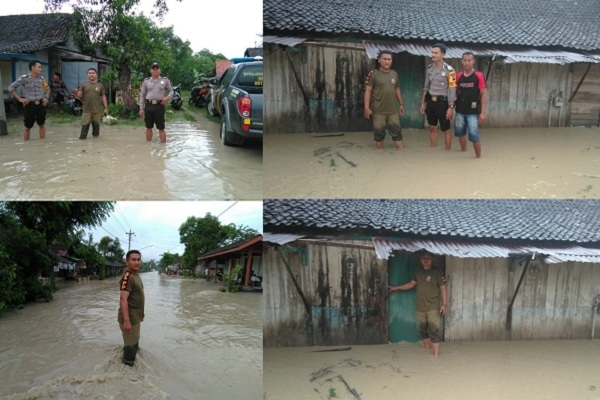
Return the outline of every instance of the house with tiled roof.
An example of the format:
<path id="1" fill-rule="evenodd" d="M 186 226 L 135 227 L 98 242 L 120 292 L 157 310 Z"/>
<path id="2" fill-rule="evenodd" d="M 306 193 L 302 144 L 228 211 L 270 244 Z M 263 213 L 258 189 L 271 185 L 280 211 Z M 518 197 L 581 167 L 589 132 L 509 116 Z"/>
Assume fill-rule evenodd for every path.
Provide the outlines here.
<path id="1" fill-rule="evenodd" d="M 471 2 L 467 0 L 430 0 L 426 1 L 398 0 L 371 1 L 301 0 L 290 2 L 282 0 L 264 0 L 264 69 L 270 78 L 265 83 L 265 128 L 267 133 L 366 131 L 371 129 L 363 114 L 364 81 L 369 71 L 377 68 L 376 59 L 379 50 L 388 49 L 394 53 L 392 66 L 399 74 L 405 108 L 402 123 L 404 127 L 422 129 L 427 124 L 418 109 L 432 46 L 440 42 L 447 45 L 446 62 L 461 71 L 460 59 L 464 51 L 474 52 L 477 68 L 483 72 L 487 80 L 489 105 L 485 127 L 530 127 L 599 126 L 600 122 L 600 27 L 596 16 L 600 13 L 600 3 L 596 0 L 534 0 L 525 2 L 516 0 Z"/>
<path id="2" fill-rule="evenodd" d="M 0 72 L 2 80 L 2 90 L 6 99 L 8 86 L 20 76 L 29 73 L 28 63 L 35 59 L 41 61 L 44 79 L 51 80 L 53 72 L 60 72 L 67 86 L 71 90 L 87 79 L 87 69 L 91 67 L 96 68 L 100 74 L 105 73 L 108 68 L 109 59 L 97 54 L 86 54 L 76 45 L 73 35 L 75 20 L 72 14 L 59 13 L 12 15 L 0 16 Z"/>
<path id="3" fill-rule="evenodd" d="M 600 202 L 595 200 L 277 200 L 267 199 L 263 208 L 265 281 L 264 345 L 269 346 L 357 345 L 419 340 L 416 319 L 414 290 L 388 293 L 387 286 L 408 283 L 419 266 L 419 253 L 425 250 L 434 254 L 434 264 L 445 275 L 448 298 L 442 333 L 445 341 L 470 341 L 590 338 L 593 326 L 592 316 L 600 311 Z"/>

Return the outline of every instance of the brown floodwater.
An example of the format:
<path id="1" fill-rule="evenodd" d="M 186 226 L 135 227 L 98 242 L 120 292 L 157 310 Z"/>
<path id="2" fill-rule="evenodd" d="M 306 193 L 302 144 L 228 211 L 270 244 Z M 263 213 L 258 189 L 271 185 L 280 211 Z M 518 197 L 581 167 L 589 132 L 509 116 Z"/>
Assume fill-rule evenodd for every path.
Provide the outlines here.
<path id="1" fill-rule="evenodd" d="M 79 121 L 71 123 L 53 123 L 51 116 L 47 123 L 46 139 L 40 141 L 37 126 L 32 129 L 30 141 L 24 143 L 22 118 L 9 118 L 9 136 L 0 137 L 0 199 L 5 200 L 254 200 L 262 200 L 262 144 L 252 144 L 242 147 L 229 147 L 221 145 L 219 137 L 219 125 L 205 119 L 194 122 L 167 122 L 167 144 L 161 144 L 155 128 L 152 143 L 145 140 L 145 128 L 121 124 L 109 125 L 101 123 L 100 138 L 91 139 L 91 128 L 87 140 L 79 140 L 80 125 Z"/>
<path id="2" fill-rule="evenodd" d="M 460 151 L 458 139 L 454 138 L 451 151 L 444 150 L 443 137 L 439 132 L 437 149 L 430 147 L 428 130 L 403 129 L 405 149 L 401 151 L 396 150 L 388 136 L 383 151 L 375 151 L 372 132 L 345 133 L 340 136 L 314 137 L 309 134 L 288 134 L 266 135 L 264 146 L 264 198 L 271 198 L 490 198 L 600 198 L 600 128 L 504 129 L 484 129 L 480 132 L 483 156 L 477 160 L 470 142 L 466 152 Z"/>
<path id="3" fill-rule="evenodd" d="M 145 286 L 146 316 L 141 326 L 140 348 L 133 368 L 122 364 L 122 338 L 117 322 L 118 296 L 118 278 L 78 283 L 65 283 L 52 302 L 28 304 L 24 309 L 3 315 L 0 320 L 0 398 L 5 399 L 195 399 L 258 399 L 262 397 L 262 293 L 223 293 L 217 290 L 217 285 L 200 279 L 169 277 L 152 272 L 141 274 Z"/>
<path id="4" fill-rule="evenodd" d="M 441 343 L 440 357 L 434 358 L 431 352 L 427 353 L 419 343 L 406 343 L 365 346 L 351 346 L 350 350 L 340 351 L 314 352 L 325 348 L 266 348 L 264 354 L 264 400 L 285 399 L 304 400 L 321 399 L 361 400 L 378 399 L 441 399 L 454 400 L 477 399 L 500 400 L 512 399 L 517 400 L 545 399 L 558 400 L 572 399 L 585 400 L 600 400 L 600 377 L 599 370 L 600 340 L 572 340 L 559 341 L 542 341 Z"/>

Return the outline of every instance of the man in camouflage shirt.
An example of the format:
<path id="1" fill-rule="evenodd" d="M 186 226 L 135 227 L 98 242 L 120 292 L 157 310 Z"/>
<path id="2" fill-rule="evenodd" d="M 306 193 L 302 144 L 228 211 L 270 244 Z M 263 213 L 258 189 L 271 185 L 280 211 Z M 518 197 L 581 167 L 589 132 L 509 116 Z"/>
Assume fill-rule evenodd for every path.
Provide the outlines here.
<path id="1" fill-rule="evenodd" d="M 126 255 L 126 260 L 127 270 L 123 275 L 120 282 L 120 306 L 118 312 L 118 321 L 122 334 L 124 343 L 123 354 L 123 363 L 130 366 L 134 364 L 139 344 L 141 323 L 144 318 L 144 308 L 145 300 L 143 283 L 139 273 L 142 264 L 141 259 L 141 253 L 137 250 L 129 250 Z"/>
<path id="2" fill-rule="evenodd" d="M 432 266 L 433 254 L 427 251 L 423 251 L 420 256 L 420 260 L 422 268 L 417 268 L 413 279 L 409 282 L 399 286 L 387 286 L 390 292 L 401 290 L 409 290 L 417 286 L 416 297 L 416 305 L 418 325 L 422 341 L 426 350 L 428 350 L 433 347 L 434 356 L 438 358 L 441 339 L 441 316 L 445 316 L 447 301 L 447 294 L 445 285 L 446 281 L 442 271 L 437 268 Z"/>
<path id="3" fill-rule="evenodd" d="M 36 121 L 39 127 L 39 135 L 40 139 L 45 139 L 45 133 L 46 105 L 48 104 L 50 96 L 50 87 L 47 81 L 42 75 L 42 66 L 40 61 L 36 60 L 31 60 L 29 64 L 30 73 L 22 76 L 16 81 L 10 84 L 7 91 L 20 102 L 24 105 L 24 123 L 25 127 L 24 134 L 24 141 L 30 140 L 30 131 Z M 19 95 L 16 89 L 23 86 L 23 96 Z"/>

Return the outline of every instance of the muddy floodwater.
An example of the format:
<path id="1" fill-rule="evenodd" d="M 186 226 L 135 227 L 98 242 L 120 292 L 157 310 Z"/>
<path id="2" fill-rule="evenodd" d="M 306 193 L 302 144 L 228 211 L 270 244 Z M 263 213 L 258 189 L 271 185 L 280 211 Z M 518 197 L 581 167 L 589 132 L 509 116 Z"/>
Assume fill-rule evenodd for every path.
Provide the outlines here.
<path id="1" fill-rule="evenodd" d="M 161 145 L 155 128 L 152 142 L 146 142 L 144 127 L 119 124 L 110 126 L 102 123 L 100 137 L 92 140 L 91 129 L 87 140 L 79 140 L 80 125 L 79 120 L 71 123 L 53 123 L 52 115 L 47 122 L 46 138 L 40 141 L 37 126 L 32 129 L 30 141 L 24 143 L 22 118 L 9 118 L 9 136 L 0 137 L 0 198 L 4 200 L 255 200 L 262 199 L 262 144 L 253 144 L 242 147 L 229 147 L 221 145 L 219 137 L 219 125 L 200 117 L 197 122 L 178 121 L 166 123 L 167 143 Z"/>
<path id="2" fill-rule="evenodd" d="M 264 399 L 327 400 L 332 398 L 344 400 L 397 399 L 437 399 L 456 400 L 475 399 L 498 400 L 567 399 L 600 400 L 600 377 L 599 368 L 600 340 L 579 340 L 572 341 L 465 342 L 461 343 L 442 343 L 439 358 L 435 358 L 418 343 L 407 343 L 366 346 L 353 346 L 346 351 L 313 352 L 329 348 L 266 348 L 264 355 Z M 329 397 L 333 391 L 336 397 Z"/>
<path id="3" fill-rule="evenodd" d="M 266 135 L 264 146 L 264 198 L 472 198 L 476 199 L 495 198 L 600 198 L 600 128 L 565 128 L 537 129 L 482 129 L 480 133 L 482 146 L 482 157 L 476 160 L 471 142 L 466 152 L 461 152 L 457 137 L 453 138 L 452 149 L 446 152 L 442 135 L 438 133 L 438 148 L 430 148 L 428 130 L 403 129 L 405 149 L 397 152 L 390 138 L 386 137 L 383 151 L 375 150 L 372 132 L 345 133 L 339 136 L 315 137 L 309 134 L 288 134 Z"/>
<path id="4" fill-rule="evenodd" d="M 29 304 L 23 309 L 0 317 L 0 399 L 258 399 L 262 397 L 262 293 L 221 293 L 215 284 L 200 280 L 161 276 L 154 272 L 141 274 L 145 286 L 146 316 L 141 326 L 140 348 L 133 368 L 122 364 L 122 339 L 116 318 L 119 298 L 118 278 L 82 283 L 69 283 L 56 293 L 54 302 Z"/>

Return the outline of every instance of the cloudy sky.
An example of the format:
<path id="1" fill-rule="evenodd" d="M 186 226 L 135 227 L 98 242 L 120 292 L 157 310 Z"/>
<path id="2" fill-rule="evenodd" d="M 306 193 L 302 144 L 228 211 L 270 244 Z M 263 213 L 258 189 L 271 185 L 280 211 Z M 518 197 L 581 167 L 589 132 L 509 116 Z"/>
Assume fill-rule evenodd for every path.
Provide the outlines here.
<path id="1" fill-rule="evenodd" d="M 97 242 L 104 236 L 120 239 L 123 249 L 127 252 L 129 236 L 125 232 L 134 232 L 131 241 L 131 247 L 141 251 L 143 260 L 160 259 L 160 254 L 167 252 L 182 254 L 185 248 L 179 241 L 179 228 L 189 216 L 203 217 L 208 213 L 217 216 L 222 225 L 233 223 L 238 226 L 242 225 L 253 228 L 262 233 L 262 201 L 241 201 L 237 202 L 227 201 L 180 201 L 160 201 L 122 202 L 115 203 L 114 211 L 110 218 L 99 227 L 88 231 L 93 234 L 94 241 Z"/>
<path id="2" fill-rule="evenodd" d="M 241 57 L 247 48 L 256 47 L 257 42 L 262 40 L 258 35 L 262 33 L 262 13 L 263 9 L 262 0 L 224 0 L 216 3 L 212 3 L 198 0 L 184 0 L 180 2 L 173 0 L 166 0 L 169 10 L 162 23 L 156 20 L 157 25 L 163 27 L 173 26 L 175 34 L 184 40 L 188 40 L 193 51 L 197 52 L 205 48 L 209 49 L 213 53 L 221 53 L 228 58 Z M 10 15 L 40 13 L 44 13 L 44 0 L 1 0 L 0 15 Z M 141 0 L 137 12 L 142 12 L 149 17 L 154 0 Z M 61 12 L 72 12 L 70 8 L 64 6 Z"/>

